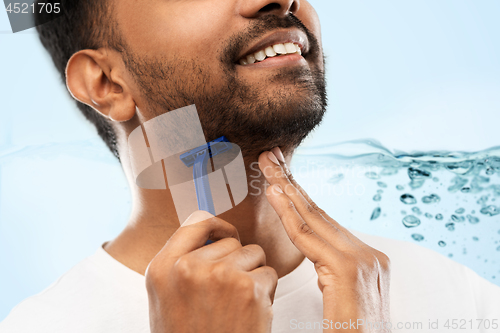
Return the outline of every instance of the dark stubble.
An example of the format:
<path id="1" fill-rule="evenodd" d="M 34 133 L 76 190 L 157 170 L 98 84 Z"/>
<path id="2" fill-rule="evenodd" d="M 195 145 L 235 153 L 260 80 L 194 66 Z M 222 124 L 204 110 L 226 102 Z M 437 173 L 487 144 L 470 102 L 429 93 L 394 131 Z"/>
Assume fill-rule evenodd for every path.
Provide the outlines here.
<path id="1" fill-rule="evenodd" d="M 211 79 L 212 74 L 200 65 L 196 58 L 188 60 L 182 59 L 168 60 L 139 57 L 130 52 L 130 47 L 125 47 L 122 54 L 125 63 L 139 85 L 141 92 L 148 100 L 148 114 L 152 117 L 192 104 L 196 105 L 206 140 L 210 141 L 224 135 L 232 142 L 240 146 L 246 159 L 254 159 L 263 151 L 279 146 L 288 153 L 294 150 L 315 127 L 321 123 L 327 104 L 325 79 L 321 64 L 321 49 L 317 40 L 295 16 L 291 14 L 285 17 L 267 15 L 255 20 L 247 31 L 236 34 L 218 50 L 221 72 L 224 78 L 215 82 Z M 251 42 L 273 30 L 291 27 L 298 28 L 305 32 L 309 40 L 310 50 L 306 56 L 311 66 L 306 67 L 280 68 L 269 80 L 258 85 L 250 85 L 236 75 L 236 65 L 234 61 L 241 50 Z M 272 85 L 272 94 L 266 90 Z"/>

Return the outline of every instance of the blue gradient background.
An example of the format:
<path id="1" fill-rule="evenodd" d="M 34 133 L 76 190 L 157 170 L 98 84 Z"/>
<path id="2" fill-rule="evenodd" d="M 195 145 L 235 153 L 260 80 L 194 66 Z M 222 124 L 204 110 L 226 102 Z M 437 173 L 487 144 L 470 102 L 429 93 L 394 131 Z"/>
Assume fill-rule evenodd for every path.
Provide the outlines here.
<path id="1" fill-rule="evenodd" d="M 405 150 L 455 149 L 473 151 L 499 145 L 498 128 L 500 117 L 500 20 L 500 2 L 493 0 L 347 1 L 310 1 L 320 15 L 323 31 L 323 43 L 328 62 L 330 112 L 321 128 L 306 142 L 306 146 L 370 137 L 377 139 L 389 148 Z M 112 238 L 125 226 L 130 210 L 131 197 L 120 165 L 97 136 L 93 127 L 85 121 L 66 92 L 48 56 L 41 46 L 33 29 L 17 34 L 11 34 L 6 12 L 2 9 L 0 13 L 0 244 L 0 321 L 4 318 L 15 304 L 47 287 L 72 266 L 95 251 L 103 242 Z M 496 259 L 500 254 L 485 250 L 484 257 Z M 399 228 L 386 237 L 403 238 Z M 365 231 L 363 222 L 356 228 Z M 490 276 L 484 276 L 498 285 Z"/>

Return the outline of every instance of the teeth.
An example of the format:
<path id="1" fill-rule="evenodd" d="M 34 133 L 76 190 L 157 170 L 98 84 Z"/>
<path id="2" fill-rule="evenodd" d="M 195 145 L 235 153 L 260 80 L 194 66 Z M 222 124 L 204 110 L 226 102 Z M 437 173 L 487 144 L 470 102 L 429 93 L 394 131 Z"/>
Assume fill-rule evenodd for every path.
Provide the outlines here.
<path id="1" fill-rule="evenodd" d="M 247 60 L 248 64 L 252 64 L 256 62 L 256 57 L 255 59 L 254 55 L 249 55 L 247 58 Z"/>
<path id="2" fill-rule="evenodd" d="M 287 52 L 288 53 L 295 53 L 296 51 L 295 45 L 291 43 L 285 43 L 284 46 L 285 44 L 285 48 Z"/>
<path id="3" fill-rule="evenodd" d="M 282 54 L 286 54 L 287 52 L 285 46 L 282 44 L 277 44 L 273 46 L 273 49 L 277 52 L 275 53 Z"/>
<path id="4" fill-rule="evenodd" d="M 276 44 L 272 46 L 267 47 L 263 50 L 261 50 L 253 54 L 249 55 L 245 58 L 240 60 L 240 65 L 248 65 L 265 60 L 268 57 L 274 57 L 280 55 L 293 54 L 297 54 L 301 55 L 302 53 L 299 45 L 292 43 L 287 43 L 283 44 Z"/>
<path id="5" fill-rule="evenodd" d="M 298 45 L 294 44 L 295 48 L 296 48 L 296 52 L 301 55 L 302 54 L 301 51 L 300 47 Z"/>
<path id="6" fill-rule="evenodd" d="M 266 56 L 271 57 L 273 57 L 277 55 L 277 54 L 274 50 L 272 46 L 270 46 L 266 48 L 265 51 Z"/>
<path id="7" fill-rule="evenodd" d="M 257 51 L 259 52 L 255 53 L 255 59 L 258 61 L 263 61 L 266 57 L 266 55 L 264 51 Z"/>

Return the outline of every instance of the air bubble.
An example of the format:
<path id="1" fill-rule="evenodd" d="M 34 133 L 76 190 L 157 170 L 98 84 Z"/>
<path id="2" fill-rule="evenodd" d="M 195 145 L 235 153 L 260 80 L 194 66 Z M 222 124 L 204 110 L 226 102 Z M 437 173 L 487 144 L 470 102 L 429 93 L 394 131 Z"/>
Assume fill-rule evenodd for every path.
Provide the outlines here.
<path id="1" fill-rule="evenodd" d="M 409 216 L 405 216 L 402 221 L 404 225 L 408 228 L 411 228 L 419 226 L 421 223 L 420 219 L 419 219 L 413 215 L 407 215 Z"/>

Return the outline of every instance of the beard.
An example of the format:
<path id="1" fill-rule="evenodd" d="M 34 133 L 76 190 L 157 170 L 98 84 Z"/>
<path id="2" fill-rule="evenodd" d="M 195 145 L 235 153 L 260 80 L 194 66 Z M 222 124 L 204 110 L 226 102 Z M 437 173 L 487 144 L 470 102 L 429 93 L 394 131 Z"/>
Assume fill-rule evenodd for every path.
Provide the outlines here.
<path id="1" fill-rule="evenodd" d="M 214 80 L 214 74 L 202 66 L 197 57 L 189 60 L 181 59 L 162 59 L 136 56 L 126 46 L 122 54 L 124 62 L 136 81 L 142 94 L 147 97 L 147 118 L 151 119 L 162 114 L 195 103 L 207 142 L 223 136 L 240 147 L 245 159 L 255 160 L 261 152 L 279 147 L 286 153 L 291 153 L 322 120 L 327 107 L 326 86 L 322 53 L 317 39 L 292 13 L 285 17 L 268 15 L 257 18 L 247 31 L 232 36 L 220 50 L 218 79 Z M 260 85 L 250 84 L 237 76 L 235 59 L 241 50 L 252 41 L 275 29 L 294 27 L 305 32 L 309 40 L 310 50 L 304 57 L 308 60 L 309 67 L 282 68 L 273 71 L 273 75 Z"/>

